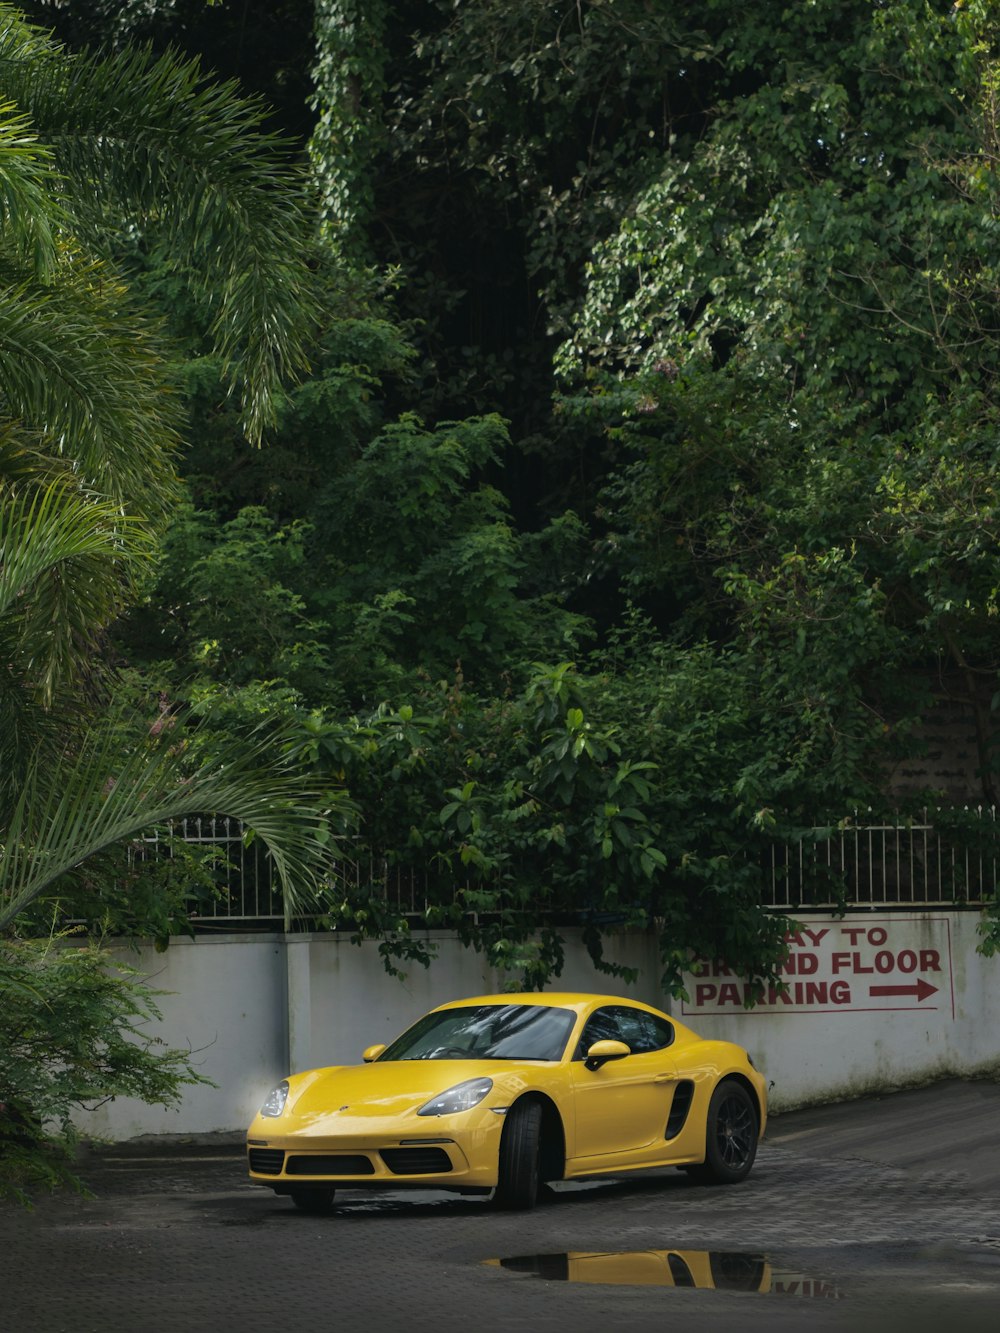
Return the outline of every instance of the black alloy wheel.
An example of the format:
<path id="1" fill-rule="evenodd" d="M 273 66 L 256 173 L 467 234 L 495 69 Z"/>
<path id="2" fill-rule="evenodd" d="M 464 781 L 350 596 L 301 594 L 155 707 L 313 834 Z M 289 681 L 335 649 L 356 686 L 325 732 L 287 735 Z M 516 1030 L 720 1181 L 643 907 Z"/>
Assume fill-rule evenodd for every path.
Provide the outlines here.
<path id="1" fill-rule="evenodd" d="M 689 1170 L 692 1176 L 707 1183 L 728 1184 L 741 1182 L 749 1174 L 755 1159 L 759 1134 L 756 1109 L 750 1094 L 742 1083 L 727 1078 L 718 1085 L 711 1098 L 706 1123 L 706 1155 L 704 1163 Z"/>

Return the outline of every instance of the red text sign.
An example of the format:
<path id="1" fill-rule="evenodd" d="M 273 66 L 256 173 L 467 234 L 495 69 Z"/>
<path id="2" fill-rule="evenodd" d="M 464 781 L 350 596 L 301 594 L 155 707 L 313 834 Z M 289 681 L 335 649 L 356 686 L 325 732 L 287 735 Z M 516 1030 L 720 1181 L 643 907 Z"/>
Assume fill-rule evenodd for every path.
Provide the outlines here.
<path id="1" fill-rule="evenodd" d="M 803 926 L 787 936 L 788 955 L 779 969 L 783 985 L 759 989 L 751 1013 L 817 1013 L 911 1009 L 923 1011 L 953 1009 L 950 925 L 946 918 L 893 918 Z M 699 962 L 684 979 L 689 997 L 682 1005 L 681 1014 L 699 1015 L 731 1013 L 746 1010 L 748 1000 L 755 996 L 752 986 L 719 963 Z"/>

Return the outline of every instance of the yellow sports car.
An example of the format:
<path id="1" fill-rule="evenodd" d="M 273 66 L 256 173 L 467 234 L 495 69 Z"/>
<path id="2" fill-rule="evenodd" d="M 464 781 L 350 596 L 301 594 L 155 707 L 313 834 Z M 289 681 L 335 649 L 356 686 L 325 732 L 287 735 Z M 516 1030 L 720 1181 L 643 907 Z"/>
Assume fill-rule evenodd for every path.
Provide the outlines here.
<path id="1" fill-rule="evenodd" d="M 502 1207 L 532 1208 L 541 1182 L 676 1165 L 709 1182 L 736 1183 L 749 1174 L 766 1121 L 766 1083 L 742 1048 L 724 1041 L 704 1040 L 675 1019 L 643 1003 L 615 997 L 568 993 L 490 995 L 452 1002 L 429 1012 L 390 1045 L 367 1048 L 363 1065 L 322 1068 L 290 1076 L 270 1091 L 248 1132 L 249 1177 L 311 1212 L 329 1209 L 337 1187 L 360 1189 L 415 1186 L 494 1195 Z"/>

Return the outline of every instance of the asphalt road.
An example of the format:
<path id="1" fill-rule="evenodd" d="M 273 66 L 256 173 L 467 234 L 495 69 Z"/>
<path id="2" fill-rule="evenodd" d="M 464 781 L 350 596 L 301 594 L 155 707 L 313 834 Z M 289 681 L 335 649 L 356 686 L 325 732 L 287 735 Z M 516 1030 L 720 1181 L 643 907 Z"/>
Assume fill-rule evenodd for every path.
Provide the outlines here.
<path id="1" fill-rule="evenodd" d="M 848 1329 L 853 1333 L 996 1333 L 1000 1320 L 1000 1084 L 954 1082 L 916 1091 L 776 1117 L 750 1180 L 735 1188 L 700 1188 L 676 1171 L 557 1189 L 530 1214 L 496 1212 L 488 1201 L 427 1193 L 372 1196 L 344 1191 L 336 1214 L 318 1219 L 299 1214 L 284 1200 L 246 1182 L 240 1146 L 229 1141 L 120 1146 L 89 1155 L 82 1171 L 96 1198 L 42 1198 L 33 1212 L 0 1207 L 0 1327 L 26 1333 L 188 1333 L 192 1330 L 365 1330 L 559 1330 L 665 1329 L 783 1333 Z"/>

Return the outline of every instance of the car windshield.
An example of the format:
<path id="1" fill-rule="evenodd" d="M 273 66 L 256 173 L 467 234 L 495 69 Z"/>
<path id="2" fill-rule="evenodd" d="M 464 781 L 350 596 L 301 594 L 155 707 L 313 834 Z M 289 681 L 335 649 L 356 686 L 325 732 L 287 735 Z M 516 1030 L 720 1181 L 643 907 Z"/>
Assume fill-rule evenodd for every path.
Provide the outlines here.
<path id="1" fill-rule="evenodd" d="M 551 1006 L 511 1005 L 471 1005 L 434 1012 L 425 1016 L 394 1042 L 378 1057 L 379 1061 L 426 1059 L 494 1059 L 558 1061 L 562 1056 L 576 1019 L 575 1011 Z"/>

